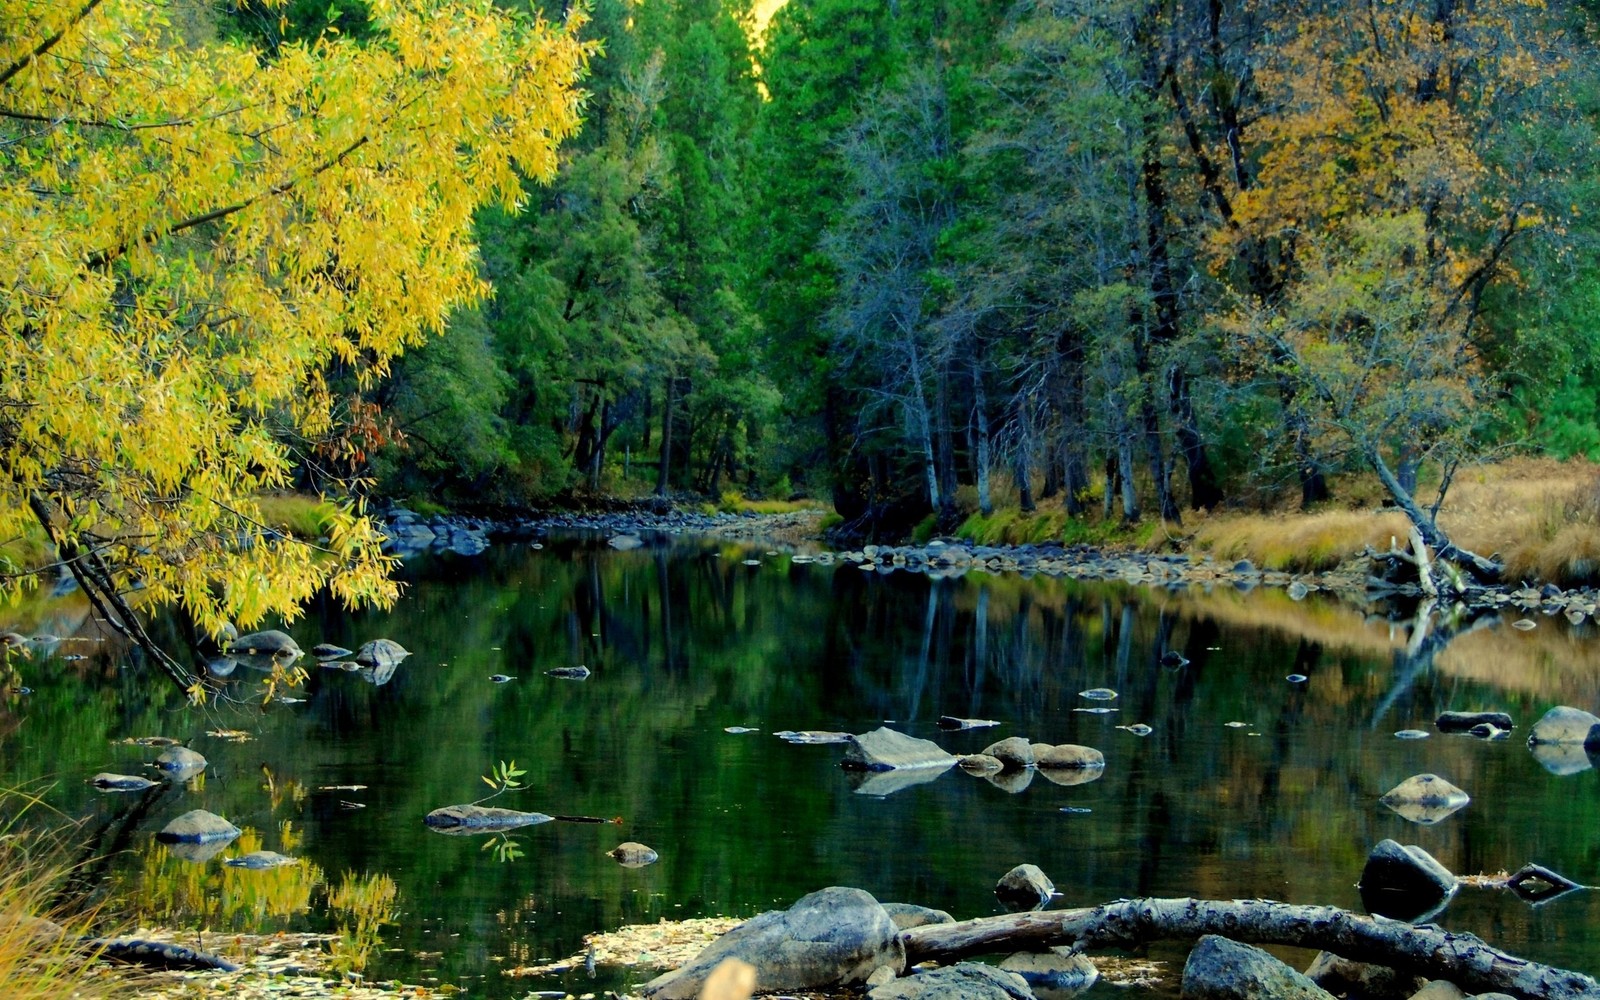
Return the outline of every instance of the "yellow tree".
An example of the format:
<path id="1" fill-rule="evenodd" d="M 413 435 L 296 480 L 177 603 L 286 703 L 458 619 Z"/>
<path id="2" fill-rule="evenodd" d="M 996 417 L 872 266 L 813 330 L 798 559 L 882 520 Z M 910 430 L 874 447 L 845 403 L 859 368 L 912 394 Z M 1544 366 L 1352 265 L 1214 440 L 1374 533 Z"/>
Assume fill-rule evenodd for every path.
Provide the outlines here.
<path id="1" fill-rule="evenodd" d="M 245 44 L 188 41 L 155 0 L 0 0 L 0 543 L 40 523 L 105 618 L 130 632 L 187 688 L 194 679 L 143 634 L 129 601 L 179 605 L 208 633 L 275 614 L 292 617 L 305 599 L 324 585 L 347 603 L 386 603 L 395 596 L 376 532 L 356 502 L 345 503 L 322 548 L 279 540 L 263 528 L 252 496 L 288 483 L 297 443 L 326 437 L 335 429 L 336 401 L 320 374 L 336 362 L 379 379 L 392 358 L 438 330 L 451 309 L 484 296 L 471 234 L 474 211 L 487 201 L 518 203 L 523 176 L 552 177 L 558 144 L 578 129 L 590 44 L 577 39 L 581 13 L 556 26 L 476 0 L 369 0 L 376 36 L 359 44 L 331 35 L 264 56 Z M 4 581 L 11 592 L 31 584 L 38 567 L 8 565 Z"/>
<path id="2" fill-rule="evenodd" d="M 1500 156 L 1509 126 L 1548 100 L 1563 62 L 1555 41 L 1538 34 L 1541 0 L 1388 0 L 1362 5 L 1331 3 L 1298 21 L 1296 33 L 1265 58 L 1256 79 L 1274 109 L 1253 127 L 1261 149 L 1256 184 L 1236 197 L 1231 225 L 1218 230 L 1213 248 L 1222 267 L 1246 246 L 1270 247 L 1278 272 L 1273 295 L 1242 293 L 1229 325 L 1239 336 L 1245 363 L 1288 377 L 1313 401 L 1309 414 L 1331 445 L 1349 448 L 1371 469 L 1429 542 L 1487 577 L 1496 571 L 1488 561 L 1453 548 L 1436 523 L 1439 506 L 1475 421 L 1495 389 L 1481 350 L 1483 296 L 1491 284 L 1512 277 L 1514 250 L 1532 234 L 1546 234 L 1550 209 L 1542 181 L 1564 165 L 1531 163 L 1519 171 Z M 1426 457 L 1437 457 L 1446 468 L 1439 498 L 1428 511 L 1414 499 L 1416 466 Z"/>

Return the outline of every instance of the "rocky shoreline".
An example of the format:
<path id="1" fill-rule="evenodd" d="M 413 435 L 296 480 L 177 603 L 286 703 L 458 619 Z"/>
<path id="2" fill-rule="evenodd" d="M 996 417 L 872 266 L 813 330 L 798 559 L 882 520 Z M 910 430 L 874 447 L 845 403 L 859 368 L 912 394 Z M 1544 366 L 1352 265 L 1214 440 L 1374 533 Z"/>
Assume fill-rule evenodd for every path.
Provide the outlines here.
<path id="1" fill-rule="evenodd" d="M 978 545 L 954 538 L 935 539 L 923 545 L 872 545 L 836 550 L 828 549 L 819 529 L 820 511 L 770 515 L 703 512 L 654 503 L 621 510 L 486 518 L 457 515 L 424 516 L 394 505 L 381 512 L 387 550 L 402 557 L 430 551 L 475 557 L 497 542 L 543 544 L 553 533 L 588 532 L 604 537 L 643 540 L 652 535 L 702 535 L 786 546 L 794 564 L 851 565 L 863 571 L 920 573 L 938 579 L 974 572 L 1114 582 L 1169 589 L 1230 587 L 1244 592 L 1259 587 L 1283 589 L 1295 601 L 1320 591 L 1360 604 L 1386 598 L 1421 599 L 1427 596 L 1404 552 L 1353 554 L 1338 567 L 1324 572 L 1296 573 L 1259 568 L 1248 560 L 1224 561 L 1202 553 L 1159 554 L 1105 551 L 1088 546 L 1055 544 Z M 1591 588 L 1564 590 L 1553 585 L 1486 585 L 1466 581 L 1446 597 L 1478 611 L 1508 607 L 1566 616 L 1573 624 L 1595 615 L 1600 605 L 1600 593 Z"/>

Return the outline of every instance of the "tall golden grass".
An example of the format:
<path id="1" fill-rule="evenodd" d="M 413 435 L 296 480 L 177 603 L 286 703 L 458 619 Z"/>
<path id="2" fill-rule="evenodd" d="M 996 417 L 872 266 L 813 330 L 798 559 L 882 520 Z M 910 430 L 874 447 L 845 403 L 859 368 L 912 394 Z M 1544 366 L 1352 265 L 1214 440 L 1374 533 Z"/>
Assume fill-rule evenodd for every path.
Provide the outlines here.
<path id="1" fill-rule="evenodd" d="M 0 994 L 8 1000 L 103 1000 L 130 995 L 120 981 L 97 972 L 92 957 L 78 943 L 79 936 L 86 931 L 91 914 L 64 911 L 53 901 L 69 870 L 58 838 L 26 830 L 22 818 L 46 808 L 35 793 L 25 790 L 0 790 L 0 815 L 13 817 L 0 823 Z"/>
<path id="2" fill-rule="evenodd" d="M 1572 586 L 1600 584 L 1600 467 L 1582 460 L 1559 462 L 1549 459 L 1519 458 L 1459 471 L 1438 517 L 1441 526 L 1456 544 L 1484 555 L 1498 554 L 1505 563 L 1507 579 Z M 1369 545 L 1383 551 L 1394 538 L 1403 546 L 1409 522 L 1399 511 L 1374 509 L 1352 510 L 1326 509 L 1310 513 L 1242 514 L 1227 513 L 1193 519 L 1191 546 L 1224 560 L 1248 559 L 1265 569 L 1305 572 L 1329 570 Z M 1436 484 L 1423 483 L 1418 498 L 1429 503 Z"/>

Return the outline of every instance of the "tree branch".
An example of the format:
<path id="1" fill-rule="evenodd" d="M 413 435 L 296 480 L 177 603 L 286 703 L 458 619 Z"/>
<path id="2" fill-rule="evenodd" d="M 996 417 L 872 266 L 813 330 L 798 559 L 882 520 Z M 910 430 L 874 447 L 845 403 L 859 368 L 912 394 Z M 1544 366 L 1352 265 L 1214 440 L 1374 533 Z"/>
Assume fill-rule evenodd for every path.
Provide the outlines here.
<path id="1" fill-rule="evenodd" d="M 54 34 L 40 42 L 35 48 L 0 72 L 0 86 L 4 86 L 14 76 L 52 48 L 62 39 L 67 31 L 81 22 L 101 4 L 104 0 L 90 0 L 83 8 L 70 18 L 66 24 Z"/>
<path id="2" fill-rule="evenodd" d="M 1490 946 L 1476 936 L 1355 914 L 1335 907 L 1288 904 L 1264 900 L 1230 901 L 1146 898 L 1119 901 L 1092 908 L 1011 914 L 916 928 L 901 933 L 909 965 L 927 961 L 948 963 L 967 956 L 1070 946 L 1083 950 L 1130 949 L 1158 940 L 1192 941 L 1210 933 L 1249 943 L 1284 945 L 1329 951 L 1354 961 L 1385 965 L 1405 973 L 1452 981 L 1468 993 L 1500 992 L 1529 1000 L 1600 1000 L 1600 985 L 1592 977 L 1513 957 Z"/>

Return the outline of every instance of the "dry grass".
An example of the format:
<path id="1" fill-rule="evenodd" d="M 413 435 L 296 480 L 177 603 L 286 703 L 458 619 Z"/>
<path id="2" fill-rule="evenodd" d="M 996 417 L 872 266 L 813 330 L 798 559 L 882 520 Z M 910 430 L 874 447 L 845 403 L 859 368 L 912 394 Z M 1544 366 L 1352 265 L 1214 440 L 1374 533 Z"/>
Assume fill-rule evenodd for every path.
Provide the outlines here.
<path id="1" fill-rule="evenodd" d="M 1548 459 L 1522 458 L 1461 470 L 1456 477 L 1439 517 L 1440 523 L 1458 545 L 1483 554 L 1498 554 L 1504 559 L 1509 580 L 1547 581 L 1567 586 L 1600 584 L 1600 467 L 1582 460 L 1563 462 Z M 1249 559 L 1261 568 L 1297 572 L 1328 570 L 1367 545 L 1384 550 L 1392 537 L 1403 541 L 1409 524 L 1397 510 L 1324 510 L 1311 513 L 1223 514 L 1191 520 L 1192 547 L 1226 560 Z M 1419 500 L 1429 504 L 1437 484 L 1424 482 L 1418 492 Z"/>
<path id="2" fill-rule="evenodd" d="M 1191 545 L 1224 561 L 1248 559 L 1262 569 L 1292 572 L 1317 572 L 1330 570 L 1368 545 L 1385 550 L 1393 537 L 1404 541 L 1409 523 L 1403 514 L 1393 511 L 1354 511 L 1334 510 L 1303 514 L 1267 515 L 1222 515 L 1210 517 L 1196 524 Z"/>
<path id="3" fill-rule="evenodd" d="M 117 984 L 103 979 L 75 940 L 88 923 L 84 916 L 61 913 L 51 902 L 69 868 L 61 861 L 61 847 L 48 837 L 24 831 L 17 818 L 0 825 L 0 985 L 7 1000 L 55 1000 L 66 997 L 94 1000 L 128 994 Z M 27 791 L 0 791 L 0 814 L 22 815 L 45 808 L 37 796 Z"/>

